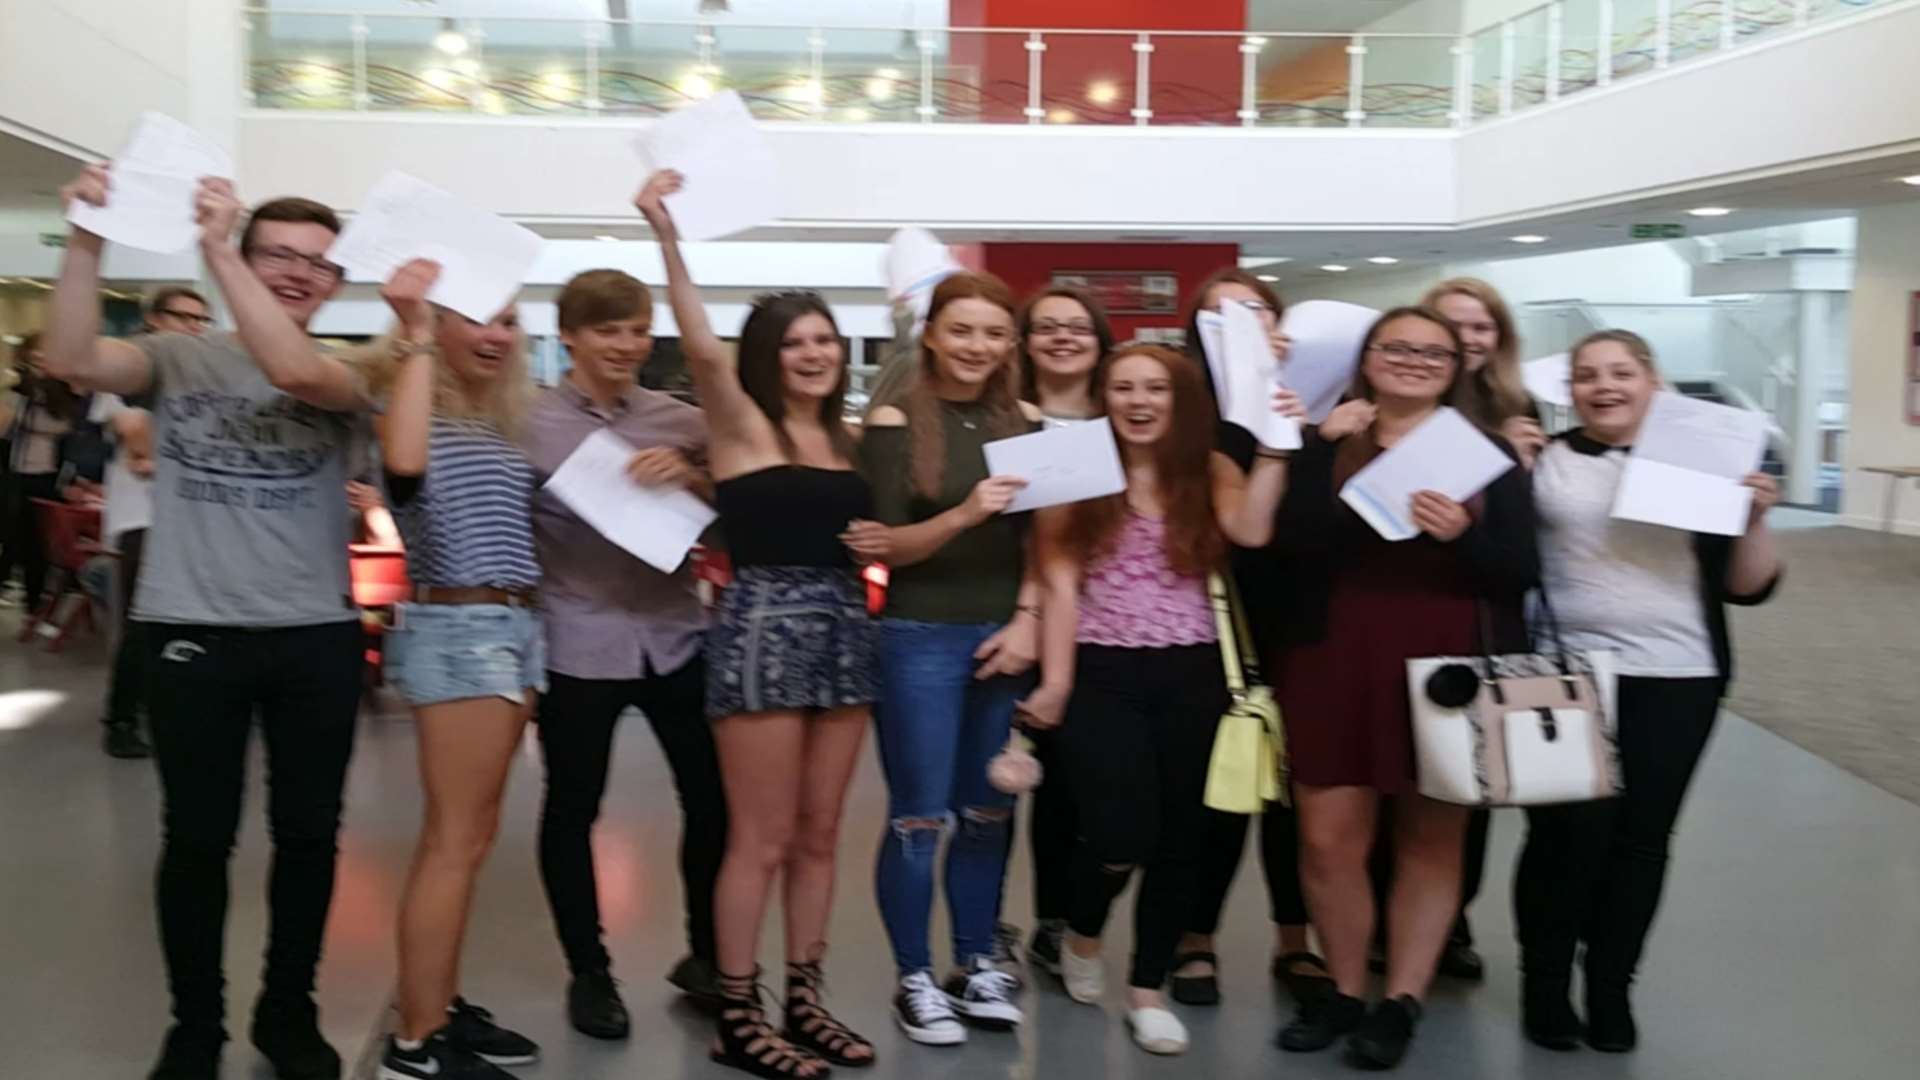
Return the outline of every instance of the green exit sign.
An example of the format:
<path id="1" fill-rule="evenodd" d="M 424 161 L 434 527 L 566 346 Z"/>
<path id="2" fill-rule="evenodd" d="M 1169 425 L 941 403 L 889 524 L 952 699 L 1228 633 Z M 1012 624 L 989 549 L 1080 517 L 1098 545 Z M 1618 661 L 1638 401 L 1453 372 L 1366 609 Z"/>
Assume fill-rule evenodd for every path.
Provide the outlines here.
<path id="1" fill-rule="evenodd" d="M 67 235 L 63 233 L 41 233 L 38 238 L 40 245 L 55 248 L 65 248 L 67 244 Z"/>
<path id="2" fill-rule="evenodd" d="M 1631 225 L 1631 238 L 1636 239 L 1672 239 L 1683 238 L 1688 235 L 1687 227 L 1680 223 L 1639 223 Z"/>

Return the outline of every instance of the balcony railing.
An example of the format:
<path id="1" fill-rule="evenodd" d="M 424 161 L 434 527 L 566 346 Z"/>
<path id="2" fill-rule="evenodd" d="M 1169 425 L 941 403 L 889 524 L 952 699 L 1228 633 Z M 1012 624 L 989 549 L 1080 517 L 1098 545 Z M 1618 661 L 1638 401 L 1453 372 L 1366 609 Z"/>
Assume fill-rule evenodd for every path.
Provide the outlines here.
<path id="1" fill-rule="evenodd" d="M 1473 34 L 1231 32 L 744 25 L 730 21 L 650 22 L 610 19 L 453 18 L 259 8 L 244 9 L 245 93 L 256 108 L 529 116 L 653 116 L 725 88 L 736 89 L 761 119 L 845 123 L 981 123 L 1324 127 L 1413 129 L 1466 126 L 1825 20 L 1907 0 L 1557 0 Z"/>

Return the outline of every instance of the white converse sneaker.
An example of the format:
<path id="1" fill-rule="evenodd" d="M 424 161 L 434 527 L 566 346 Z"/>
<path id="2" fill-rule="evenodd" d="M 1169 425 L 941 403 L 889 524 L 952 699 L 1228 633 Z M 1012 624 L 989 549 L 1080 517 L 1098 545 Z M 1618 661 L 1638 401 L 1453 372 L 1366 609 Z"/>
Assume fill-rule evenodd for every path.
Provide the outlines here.
<path id="1" fill-rule="evenodd" d="M 1104 968 L 1101 956 L 1082 957 L 1074 951 L 1072 945 L 1078 936 L 1068 933 L 1064 939 L 1060 950 L 1061 976 L 1068 994 L 1075 1001 L 1086 1004 L 1098 1004 L 1104 996 L 1105 988 Z"/>
<path id="2" fill-rule="evenodd" d="M 955 1045 L 966 1042 L 967 1034 L 946 994 L 935 983 L 929 973 L 917 972 L 902 979 L 893 1001 L 893 1011 L 897 1023 L 911 1040 L 928 1045 Z"/>
<path id="3" fill-rule="evenodd" d="M 1022 1011 L 1011 998 L 1018 989 L 1016 980 L 996 967 L 993 961 L 986 957 L 977 957 L 969 971 L 954 973 L 946 982 L 944 990 L 950 1004 L 956 1012 L 982 1026 L 997 1029 L 1009 1029 L 1018 1025 L 1023 1019 Z"/>
<path id="4" fill-rule="evenodd" d="M 1185 1052 L 1188 1046 L 1188 1033 L 1182 1022 L 1171 1012 L 1163 1008 L 1149 1007 L 1130 1010 L 1127 1014 L 1127 1023 L 1135 1043 L 1148 1052 L 1161 1055 L 1177 1055 Z"/>

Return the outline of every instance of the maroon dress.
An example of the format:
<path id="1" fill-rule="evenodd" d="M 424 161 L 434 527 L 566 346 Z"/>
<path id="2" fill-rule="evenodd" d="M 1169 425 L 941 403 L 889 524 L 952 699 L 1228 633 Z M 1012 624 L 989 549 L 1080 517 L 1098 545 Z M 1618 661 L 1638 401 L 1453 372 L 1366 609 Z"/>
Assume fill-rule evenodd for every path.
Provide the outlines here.
<path id="1" fill-rule="evenodd" d="M 1324 634 L 1312 640 L 1280 644 L 1269 658 L 1268 671 L 1284 714 L 1293 781 L 1310 786 L 1364 786 L 1389 795 L 1417 791 L 1406 670 L 1408 658 L 1472 654 L 1480 648 L 1475 628 L 1483 589 L 1461 543 L 1443 543 L 1425 535 L 1401 542 L 1387 542 L 1342 502 L 1331 508 L 1317 508 L 1331 543 L 1322 567 L 1327 575 Z M 1331 498 L 1354 472 L 1379 452 L 1368 436 L 1354 436 L 1335 457 L 1331 489 L 1313 492 L 1316 498 Z M 1485 512 L 1485 497 L 1477 497 L 1467 505 L 1478 521 Z"/>

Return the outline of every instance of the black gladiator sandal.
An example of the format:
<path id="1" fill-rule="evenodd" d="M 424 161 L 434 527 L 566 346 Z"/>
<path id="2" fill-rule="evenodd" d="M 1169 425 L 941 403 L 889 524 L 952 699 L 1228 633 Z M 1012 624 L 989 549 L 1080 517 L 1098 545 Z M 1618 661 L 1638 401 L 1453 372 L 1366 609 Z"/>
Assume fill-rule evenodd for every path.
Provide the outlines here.
<path id="1" fill-rule="evenodd" d="M 831 1075 L 827 1064 L 814 1055 L 787 1042 L 766 1022 L 756 970 L 753 974 L 741 976 L 718 973 L 718 983 L 721 994 L 716 1036 L 709 1055 L 713 1062 L 771 1080 L 824 1080 Z"/>
<path id="2" fill-rule="evenodd" d="M 788 962 L 788 969 L 784 1038 L 791 1044 L 835 1066 L 851 1068 L 864 1068 L 874 1064 L 876 1057 L 873 1045 L 833 1017 L 822 1005 L 823 975 L 820 958 L 803 963 Z"/>

